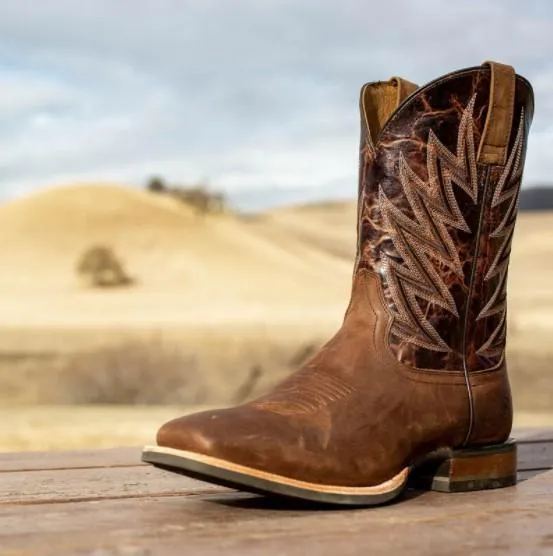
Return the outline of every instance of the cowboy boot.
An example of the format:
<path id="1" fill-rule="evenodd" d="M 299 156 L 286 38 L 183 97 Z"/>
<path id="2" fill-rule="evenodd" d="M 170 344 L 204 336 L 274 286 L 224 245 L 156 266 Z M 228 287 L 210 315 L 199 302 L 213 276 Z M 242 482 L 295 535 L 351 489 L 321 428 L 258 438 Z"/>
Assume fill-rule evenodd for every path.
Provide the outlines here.
<path id="1" fill-rule="evenodd" d="M 375 103 L 374 86 L 364 87 L 361 94 L 362 129 L 358 245 L 350 303 L 341 329 L 312 359 L 265 396 L 237 407 L 195 414 L 166 423 L 158 432 L 158 446 L 144 448 L 143 461 L 186 475 L 244 490 L 337 504 L 370 505 L 385 502 L 400 494 L 410 475 L 425 487 L 448 491 L 472 490 L 512 485 L 516 480 L 516 445 L 509 437 L 512 423 L 512 406 L 505 362 L 507 269 L 529 128 L 533 113 L 533 94 L 530 84 L 509 66 L 487 63 L 443 76 L 411 94 L 389 115 Z"/>

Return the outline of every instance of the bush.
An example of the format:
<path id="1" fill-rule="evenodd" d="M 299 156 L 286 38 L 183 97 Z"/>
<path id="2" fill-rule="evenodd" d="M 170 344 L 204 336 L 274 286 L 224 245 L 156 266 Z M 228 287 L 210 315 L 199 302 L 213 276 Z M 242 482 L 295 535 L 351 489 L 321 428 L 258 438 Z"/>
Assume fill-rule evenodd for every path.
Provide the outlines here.
<path id="1" fill-rule="evenodd" d="M 148 181 L 147 188 L 149 191 L 157 193 L 161 193 L 166 192 L 167 188 L 164 182 L 161 178 L 157 177 L 153 177 Z"/>
<path id="2" fill-rule="evenodd" d="M 123 404 L 138 405 L 179 403 L 186 404 L 202 404 L 207 394 L 202 377 L 197 371 L 195 359 L 184 354 L 176 347 L 157 342 L 139 343 L 135 341 L 110 347 L 105 347 L 98 351 L 77 353 L 71 356 L 58 371 L 55 397 L 58 403 L 81 404 Z"/>
<path id="3" fill-rule="evenodd" d="M 79 260 L 76 268 L 77 274 L 87 282 L 90 286 L 98 288 L 117 287 L 126 286 L 132 284 L 133 280 L 127 273 L 122 263 L 115 254 L 111 248 L 99 245 L 88 248 L 83 254 Z"/>

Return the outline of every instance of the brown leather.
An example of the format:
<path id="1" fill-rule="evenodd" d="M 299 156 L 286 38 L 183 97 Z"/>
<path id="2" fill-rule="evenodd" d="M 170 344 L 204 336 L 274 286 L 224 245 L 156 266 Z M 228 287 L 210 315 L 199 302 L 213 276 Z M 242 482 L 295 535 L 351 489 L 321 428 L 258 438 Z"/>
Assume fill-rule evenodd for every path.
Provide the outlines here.
<path id="1" fill-rule="evenodd" d="M 488 104 L 488 112 L 477 159 L 479 163 L 505 165 L 507 158 L 507 152 L 512 128 L 516 82 L 516 75 L 513 67 L 495 62 L 484 62 L 490 68 L 491 78 L 490 94 Z"/>
<path id="2" fill-rule="evenodd" d="M 369 141 L 363 139 L 371 134 L 363 117 L 359 246 L 350 303 L 341 329 L 310 361 L 265 396 L 246 404 L 228 409 L 204 412 L 169 422 L 158 431 L 159 445 L 199 453 L 264 471 L 314 483 L 361 487 L 378 485 L 437 449 L 504 442 L 511 430 L 512 409 L 504 355 L 504 292 L 508 253 L 528 129 L 533 111 L 532 90 L 526 81 L 517 76 L 513 112 L 516 123 L 508 143 L 509 155 L 505 166 L 476 163 L 476 150 L 482 139 L 489 108 L 491 71 L 488 65 L 446 75 L 408 97 Z M 367 99 L 367 86 L 362 91 L 362 108 Z"/>
<path id="3" fill-rule="evenodd" d="M 360 165 L 358 195 L 358 212 L 362 207 L 362 194 L 364 159 L 364 152 L 372 150 L 373 145 L 385 124 L 393 113 L 408 96 L 418 89 L 418 85 L 398 76 L 390 78 L 387 82 L 378 81 L 365 84 L 361 90 L 359 103 L 361 118 L 360 153 Z M 354 267 L 357 268 L 358 259 Z"/>
<path id="4" fill-rule="evenodd" d="M 400 105 L 406 98 L 418 89 L 418 85 L 398 76 L 394 76 L 389 81 L 397 85 L 396 107 Z"/>
<path id="5" fill-rule="evenodd" d="M 476 163 L 476 149 L 481 141 L 488 111 L 491 70 L 487 66 L 449 74 L 423 88 L 396 112 L 381 132 L 378 147 L 365 146 L 361 177 L 362 205 L 359 243 L 360 249 L 358 267 L 370 269 L 382 276 L 387 304 L 393 317 L 389 340 L 390 347 L 400 361 L 414 368 L 482 370 L 500 364 L 503 352 L 504 331 L 498 324 L 504 316 L 504 295 L 498 289 L 500 280 L 506 277 L 506 259 L 502 255 L 508 252 L 524 158 L 524 146 L 533 111 L 532 91 L 526 81 L 517 77 L 514 104 L 515 124 L 510 141 L 511 166 L 497 167 Z M 487 268 L 497 255 L 504 265 L 499 270 Z M 505 217 L 507 222 L 494 233 L 503 234 L 501 238 L 496 238 L 491 228 L 502 223 Z"/>
<path id="6" fill-rule="evenodd" d="M 392 77 L 389 81 L 385 82 L 380 81 L 376 82 L 368 83 L 363 87 L 361 92 L 360 107 L 367 133 L 365 139 L 368 143 L 372 144 L 391 115 L 402 102 L 414 91 L 419 87 L 413 83 L 400 77 Z"/>

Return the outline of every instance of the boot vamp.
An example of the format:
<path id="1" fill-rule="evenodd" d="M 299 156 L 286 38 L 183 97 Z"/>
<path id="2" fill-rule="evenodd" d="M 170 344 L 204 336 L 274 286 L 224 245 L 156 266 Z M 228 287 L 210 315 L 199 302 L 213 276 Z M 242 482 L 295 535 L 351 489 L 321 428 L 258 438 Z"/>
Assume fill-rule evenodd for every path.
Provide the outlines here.
<path id="1" fill-rule="evenodd" d="M 344 485 L 357 485 L 364 475 L 362 459 L 348 449 L 343 439 L 333 437 L 328 417 L 323 412 L 316 416 L 285 415 L 247 405 L 226 410 L 210 411 L 179 419 L 164 426 L 158 434 L 158 444 L 213 457 L 223 461 L 282 476 L 314 483 Z"/>
<path id="2" fill-rule="evenodd" d="M 350 486 L 369 485 L 384 481 L 395 470 L 400 471 L 402 466 L 399 460 L 392 464 L 389 450 L 379 446 L 378 436 L 394 437 L 381 429 L 377 435 L 374 430 L 375 419 L 360 419 L 358 415 L 354 423 L 346 413 L 335 408 L 322 408 L 311 413 L 303 413 L 288 404 L 281 405 L 276 401 L 265 400 L 262 405 L 250 404 L 229 409 L 203 412 L 167 423 L 158 433 L 158 444 L 216 458 L 223 461 L 290 478 L 315 483 Z"/>
<path id="3" fill-rule="evenodd" d="M 266 395 L 251 402 L 234 408 L 200 413 L 168 422 L 158 433 L 158 444 L 209 456 L 228 462 L 303 481 L 344 486 L 373 486 L 393 477 L 424 454 L 440 448 L 455 447 L 462 443 L 467 431 L 469 415 L 466 387 L 462 373 L 411 373 L 388 354 L 384 339 L 388 321 L 382 309 L 374 276 L 360 272 L 354 286 L 354 301 L 339 332 L 306 364 Z"/>
<path id="4" fill-rule="evenodd" d="M 460 423 L 460 414 L 466 414 L 466 395 L 458 385 L 439 386 L 407 380 L 393 369 L 368 361 L 366 348 L 356 352 L 351 331 L 345 337 L 340 333 L 309 363 L 265 396 L 247 404 L 233 408 L 199 413 L 169 422 L 158 433 L 158 444 L 209 456 L 266 472 L 312 483 L 348 486 L 373 486 L 393 477 L 423 453 L 457 443 L 464 433 L 465 422 Z M 344 338 L 349 349 L 344 351 Z M 461 401 L 456 403 L 452 396 Z"/>

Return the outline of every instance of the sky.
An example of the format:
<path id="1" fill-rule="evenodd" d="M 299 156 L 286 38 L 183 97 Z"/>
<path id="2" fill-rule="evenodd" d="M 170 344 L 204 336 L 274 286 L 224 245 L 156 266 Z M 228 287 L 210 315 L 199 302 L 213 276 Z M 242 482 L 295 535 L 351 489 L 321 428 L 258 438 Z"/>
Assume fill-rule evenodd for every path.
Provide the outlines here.
<path id="1" fill-rule="evenodd" d="M 339 0 L 95 0 L 87 3 L 73 0 L 0 0 L 0 198 L 12 198 L 49 185 L 93 181 L 143 184 L 153 174 L 175 183 L 205 182 L 232 195 L 251 190 L 259 195 L 268 188 L 290 192 L 309 190 L 315 195 L 355 195 L 359 132 L 358 95 L 362 83 L 399 75 L 422 84 L 443 74 L 490 59 L 510 63 L 534 84 L 536 106 L 525 175 L 525 184 L 553 182 L 553 2 L 546 0 L 470 0 L 459 2 L 431 0 Z"/>

